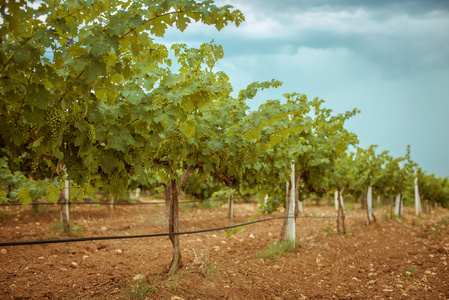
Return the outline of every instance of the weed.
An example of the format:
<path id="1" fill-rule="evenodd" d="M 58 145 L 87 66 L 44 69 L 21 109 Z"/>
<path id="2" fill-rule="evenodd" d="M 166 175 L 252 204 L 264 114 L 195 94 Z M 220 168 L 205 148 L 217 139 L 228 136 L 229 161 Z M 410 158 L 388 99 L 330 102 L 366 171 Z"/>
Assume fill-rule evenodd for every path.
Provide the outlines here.
<path id="1" fill-rule="evenodd" d="M 2 213 L 1 211 L 0 217 L 0 221 L 7 220 L 7 219 L 11 218 L 11 214 L 7 211 L 3 211 Z"/>
<path id="2" fill-rule="evenodd" d="M 204 269 L 207 274 L 217 274 L 219 272 L 218 265 L 214 262 L 210 262 L 204 265 Z"/>
<path id="3" fill-rule="evenodd" d="M 222 206 L 221 205 L 220 201 L 215 201 L 207 200 L 202 202 L 201 203 L 201 207 L 205 209 L 218 209 Z"/>
<path id="4" fill-rule="evenodd" d="M 175 275 L 174 274 L 171 278 L 171 287 L 172 293 L 176 293 L 177 286 L 179 282 L 179 277 Z"/>
<path id="5" fill-rule="evenodd" d="M 345 204 L 344 207 L 345 211 L 350 212 L 348 211 L 352 211 L 354 210 L 354 206 L 351 204 Z"/>
<path id="6" fill-rule="evenodd" d="M 401 215 L 393 214 L 392 219 L 397 221 L 402 222 L 402 220 L 406 220 L 406 217 L 403 215 Z"/>
<path id="7" fill-rule="evenodd" d="M 412 280 L 416 278 L 419 272 L 418 269 L 417 269 L 413 267 L 407 267 L 405 274 L 405 279 L 408 280 Z"/>
<path id="8" fill-rule="evenodd" d="M 51 238 L 56 239 L 60 238 L 64 235 L 67 235 L 71 237 L 82 237 L 84 234 L 84 228 L 82 224 L 77 222 L 75 223 L 69 222 L 69 231 L 68 233 L 64 233 L 64 227 L 62 223 L 63 222 L 58 221 L 52 225 L 52 227 L 50 235 Z"/>
<path id="9" fill-rule="evenodd" d="M 427 216 L 421 216 L 420 219 L 423 220 L 429 220 L 430 219 L 430 215 L 425 215 Z"/>
<path id="10" fill-rule="evenodd" d="M 219 271 L 218 264 L 209 260 L 209 253 L 207 249 L 203 249 L 198 254 L 193 247 L 192 249 L 194 253 L 195 257 L 195 258 L 192 264 L 191 268 L 198 267 L 198 268 L 202 274 L 206 275 L 213 274 L 217 274 Z"/>
<path id="11" fill-rule="evenodd" d="M 448 226 L 447 226 L 449 218 L 449 217 L 443 217 L 438 224 L 434 225 L 428 230 L 428 234 L 431 236 L 436 237 L 443 235 L 446 230 L 447 230 Z"/>
<path id="12" fill-rule="evenodd" d="M 194 208 L 198 208 L 198 204 L 197 202 L 194 202 L 190 203 L 180 203 L 179 205 L 179 209 L 184 212 L 189 212 Z"/>
<path id="13" fill-rule="evenodd" d="M 146 297 L 149 293 L 156 293 L 158 290 L 158 286 L 161 282 L 158 279 L 158 274 L 152 284 L 147 283 L 145 275 L 141 274 L 137 275 L 133 278 L 133 283 L 130 287 L 124 288 L 122 292 L 123 296 L 133 298 L 137 298 L 137 299 Z"/>
<path id="14" fill-rule="evenodd" d="M 328 226 L 323 227 L 322 230 L 328 235 L 332 233 L 333 227 L 334 224 L 330 223 L 328 223 Z"/>
<path id="15" fill-rule="evenodd" d="M 255 255 L 259 258 L 265 258 L 269 259 L 273 261 L 277 261 L 282 254 L 293 251 L 296 247 L 297 243 L 293 241 L 289 241 L 285 240 L 286 241 L 276 242 L 275 244 L 271 244 L 266 247 L 264 251 L 259 252 Z"/>
<path id="16" fill-rule="evenodd" d="M 422 224 L 421 223 L 419 219 L 417 218 L 413 218 L 415 217 L 411 218 L 412 225 L 416 227 L 421 227 Z"/>

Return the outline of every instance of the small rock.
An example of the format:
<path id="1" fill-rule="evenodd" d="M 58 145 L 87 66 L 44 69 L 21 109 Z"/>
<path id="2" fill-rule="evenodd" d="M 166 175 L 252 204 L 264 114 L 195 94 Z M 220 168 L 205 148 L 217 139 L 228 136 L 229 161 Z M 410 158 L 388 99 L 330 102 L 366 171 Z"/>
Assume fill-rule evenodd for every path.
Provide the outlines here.
<path id="1" fill-rule="evenodd" d="M 2 254 L 7 254 L 7 250 L 5 249 L 1 249 L 0 252 Z"/>
<path id="2" fill-rule="evenodd" d="M 107 227 L 103 226 L 100 228 L 102 231 L 107 231 L 108 230 Z"/>
<path id="3" fill-rule="evenodd" d="M 90 256 L 86 255 L 85 255 L 81 258 L 86 259 Z"/>
<path id="4" fill-rule="evenodd" d="M 173 296 L 172 295 L 171 300 L 183 300 L 185 299 L 178 296 Z"/>
<path id="5" fill-rule="evenodd" d="M 68 269 L 64 267 L 60 268 L 59 269 L 59 270 L 64 272 L 67 271 L 68 271 Z"/>
<path id="6" fill-rule="evenodd" d="M 123 254 L 123 251 L 120 249 L 118 249 L 114 252 L 117 252 L 115 253 L 119 255 Z"/>
<path id="7" fill-rule="evenodd" d="M 74 262 L 72 262 L 70 266 L 72 268 L 77 268 L 79 266 L 78 263 Z"/>
<path id="8" fill-rule="evenodd" d="M 256 237 L 252 234 L 250 234 L 249 237 L 250 238 L 254 239 Z"/>

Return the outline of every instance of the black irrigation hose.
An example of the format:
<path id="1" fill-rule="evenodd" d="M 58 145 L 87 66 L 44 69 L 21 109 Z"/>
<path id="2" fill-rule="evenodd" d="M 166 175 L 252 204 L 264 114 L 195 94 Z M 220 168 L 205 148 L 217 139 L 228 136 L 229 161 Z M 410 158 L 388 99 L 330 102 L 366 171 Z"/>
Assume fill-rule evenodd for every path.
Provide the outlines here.
<path id="1" fill-rule="evenodd" d="M 146 202 L 148 203 L 138 202 L 134 203 L 128 202 L 114 202 L 113 205 L 148 205 L 161 204 L 165 204 L 165 202 Z M 111 205 L 111 203 L 109 202 L 69 202 L 69 205 Z M 217 199 L 210 199 L 202 201 L 201 200 L 189 201 L 177 202 L 180 204 L 190 203 L 194 203 L 210 201 L 219 201 L 228 200 L 223 198 L 224 199 L 221 198 Z M 29 203 L 28 205 L 36 206 L 37 205 L 56 205 L 61 203 L 45 202 L 36 202 L 34 203 Z M 2 203 L 0 206 L 22 206 L 22 203 Z"/>
<path id="2" fill-rule="evenodd" d="M 65 239 L 51 240 L 29 241 L 18 242 L 0 243 L 0 247 L 9 246 L 34 245 L 39 244 L 69 243 L 77 242 L 103 240 L 126 239 L 141 238 L 160 237 L 164 236 L 185 235 L 207 232 L 214 231 L 225 230 L 257 223 L 281 219 L 290 218 L 316 218 L 314 219 L 323 218 L 337 218 L 337 216 L 296 216 L 292 217 L 276 217 L 252 221 L 235 225 L 200 230 L 183 232 L 171 233 L 164 233 L 141 235 L 119 236 L 94 237 L 80 238 Z M 366 210 L 346 215 L 345 216 L 353 215 L 360 213 L 366 212 Z M 375 209 L 382 209 L 392 205 L 388 205 L 383 207 Z"/>

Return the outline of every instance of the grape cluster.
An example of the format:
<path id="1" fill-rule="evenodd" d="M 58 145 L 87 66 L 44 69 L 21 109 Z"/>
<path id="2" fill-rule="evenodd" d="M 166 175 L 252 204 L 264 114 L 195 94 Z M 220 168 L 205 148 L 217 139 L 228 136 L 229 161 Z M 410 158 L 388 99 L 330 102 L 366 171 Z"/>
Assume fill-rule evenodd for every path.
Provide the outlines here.
<path id="1" fill-rule="evenodd" d="M 67 116 L 67 124 L 70 126 L 74 126 L 74 125 L 82 120 L 82 115 L 81 113 L 77 113 L 73 112 Z"/>
<path id="2" fill-rule="evenodd" d="M 65 125 L 64 124 L 66 117 L 66 113 L 61 109 L 57 107 L 53 106 L 51 106 L 46 110 L 45 119 L 47 132 L 48 132 L 50 136 L 52 141 L 54 142 L 58 139 L 60 131 L 60 128 Z"/>
<path id="3" fill-rule="evenodd" d="M 38 159 L 39 158 L 35 157 L 33 159 L 32 165 L 32 169 L 33 169 L 32 173 L 36 173 L 39 163 Z"/>
<path id="4" fill-rule="evenodd" d="M 24 142 L 25 142 L 29 140 L 31 135 L 31 131 L 33 127 L 32 125 L 28 123 L 20 122 L 18 125 L 18 127 L 22 136 Z"/>
<path id="5" fill-rule="evenodd" d="M 96 140 L 96 134 L 95 127 L 91 124 L 89 124 L 89 129 L 87 133 L 88 138 L 93 142 Z"/>

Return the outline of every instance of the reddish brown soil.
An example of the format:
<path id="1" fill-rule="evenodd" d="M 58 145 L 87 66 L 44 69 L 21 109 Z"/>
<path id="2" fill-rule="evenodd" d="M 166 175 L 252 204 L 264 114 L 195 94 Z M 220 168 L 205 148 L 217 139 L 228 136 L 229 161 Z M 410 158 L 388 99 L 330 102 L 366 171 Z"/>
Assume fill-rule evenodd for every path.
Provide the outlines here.
<path id="1" fill-rule="evenodd" d="M 402 299 L 447 299 L 449 295 L 449 229 L 443 220 L 449 220 L 449 210 L 439 209 L 419 218 L 414 218 L 412 208 L 406 208 L 405 219 L 385 220 L 385 211 L 376 210 L 377 223 L 366 225 L 366 213 L 352 216 L 346 218 L 349 235 L 337 236 L 333 230 L 325 231 L 335 219 L 298 219 L 296 228 L 299 238 L 299 247 L 274 261 L 259 258 L 255 255 L 279 236 L 281 220 L 253 224 L 229 238 L 224 230 L 190 235 L 180 236 L 184 267 L 171 277 L 165 275 L 171 259 L 171 244 L 167 237 L 5 247 L 0 248 L 0 299 L 128 299 L 123 293 L 136 286 L 135 275 L 143 274 L 149 286 L 155 289 L 146 295 L 146 299 Z M 113 210 L 103 207 L 84 206 L 72 206 L 71 220 L 84 228 L 83 237 L 130 235 L 166 232 L 163 205 L 154 205 L 127 207 L 120 206 Z M 56 220 L 56 208 L 49 208 L 37 215 L 32 213 L 31 208 L 1 207 L 0 242 L 35 240 L 54 238 L 60 234 L 52 227 Z M 260 219 L 256 204 L 236 204 L 235 220 L 226 219 L 226 206 L 216 209 L 194 209 L 180 212 L 180 227 L 182 231 L 216 227 L 245 222 L 250 218 Z M 334 215 L 331 208 L 306 206 L 306 215 Z"/>

